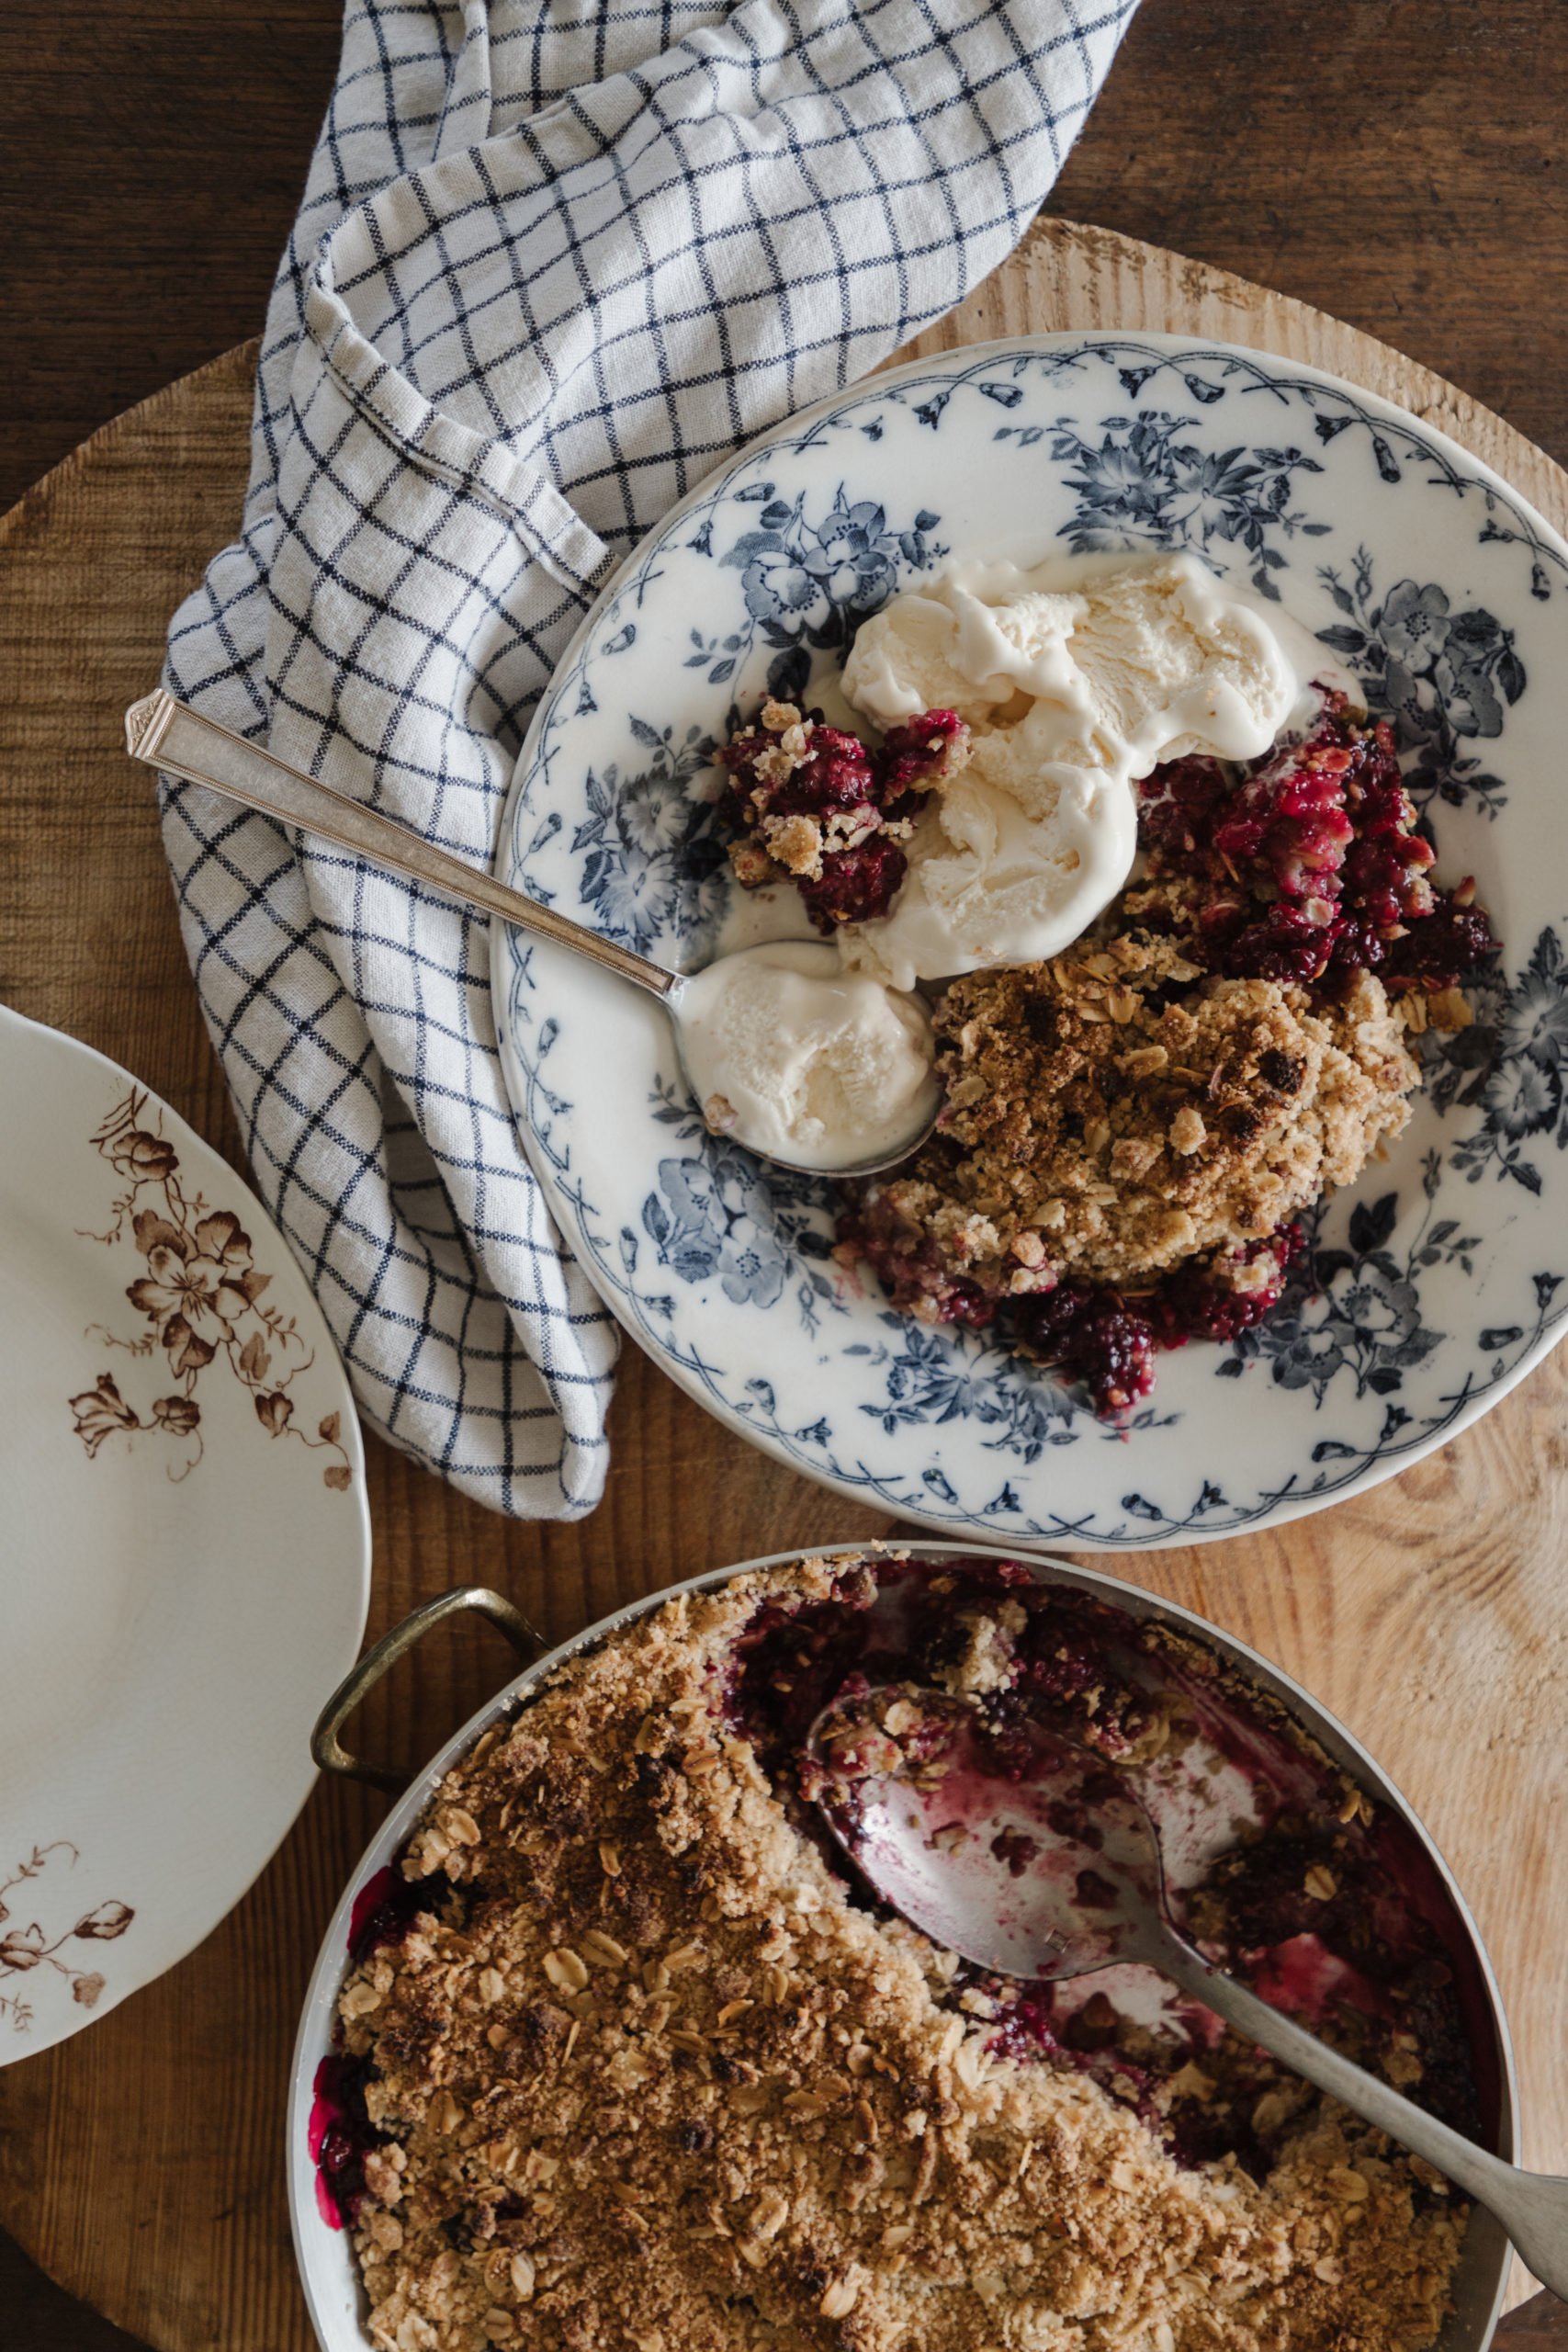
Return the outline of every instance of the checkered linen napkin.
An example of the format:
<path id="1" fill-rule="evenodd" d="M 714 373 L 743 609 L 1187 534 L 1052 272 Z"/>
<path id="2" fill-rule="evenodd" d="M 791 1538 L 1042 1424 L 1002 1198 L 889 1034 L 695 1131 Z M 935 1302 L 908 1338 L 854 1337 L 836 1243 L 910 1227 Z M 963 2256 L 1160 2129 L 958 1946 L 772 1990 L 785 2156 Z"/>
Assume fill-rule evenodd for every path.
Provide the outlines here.
<path id="1" fill-rule="evenodd" d="M 348 0 L 341 71 L 265 324 L 243 527 L 171 623 L 165 684 L 199 710 L 488 868 L 514 758 L 536 700 L 599 584 L 671 504 L 751 435 L 864 372 L 966 294 L 1022 234 L 1091 102 L 1136 0 Z M 520 1517 L 581 1516 L 602 1495 L 615 1327 L 551 1222 L 503 1090 L 490 998 L 487 922 L 191 786 L 163 779 L 164 833 L 201 1003 L 236 1102 L 257 1186 L 315 1288 L 369 1421 L 481 1503 Z"/>

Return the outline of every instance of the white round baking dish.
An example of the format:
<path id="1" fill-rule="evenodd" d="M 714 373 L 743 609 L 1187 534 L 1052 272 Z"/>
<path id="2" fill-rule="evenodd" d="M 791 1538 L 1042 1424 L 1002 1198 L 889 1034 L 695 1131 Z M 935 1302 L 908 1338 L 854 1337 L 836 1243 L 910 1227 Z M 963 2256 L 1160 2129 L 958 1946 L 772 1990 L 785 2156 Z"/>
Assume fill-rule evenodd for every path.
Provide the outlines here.
<path id="1" fill-rule="evenodd" d="M 408 1787 L 360 1860 L 328 1927 L 307 1992 L 296 2044 L 287 2123 L 287 2172 L 292 2231 L 310 2316 L 323 2352 L 371 2352 L 358 2277 L 346 2232 L 328 2222 L 321 2209 L 309 2139 L 316 2070 L 332 2049 L 337 1996 L 349 1967 L 347 1942 L 355 1900 L 370 1879 L 392 1861 L 444 1775 L 495 1721 L 516 1712 L 547 1672 L 682 1592 L 713 1588 L 746 1572 L 784 1565 L 802 1555 L 789 1552 L 728 1566 L 633 1602 L 530 1662 L 458 1731 Z M 1440 1854 L 1411 1806 L 1363 1747 L 1295 1681 L 1205 1619 L 1105 1575 L 1057 1559 L 1029 1557 L 1022 1562 L 1035 1580 L 1099 1595 L 1139 1619 L 1155 1617 L 1188 1632 L 1278 1700 L 1371 1798 L 1392 1809 L 1416 1838 L 1447 1894 L 1472 1955 L 1493 2046 L 1474 2050 L 1481 2078 L 1495 2070 L 1497 2116 L 1495 2153 L 1517 2161 L 1517 2093 L 1512 2050 L 1499 1991 L 1479 1932 Z M 323 1713 L 313 1746 L 321 1767 L 400 1787 L 403 1777 L 355 1762 L 337 1743 L 337 1727 L 392 1662 L 444 1616 L 464 1607 L 483 1610 L 525 1651 L 541 1648 L 519 1613 L 499 1596 L 467 1587 L 417 1611 L 368 1654 Z M 1499 2314 L 1511 2256 L 1505 2233 L 1489 2213 L 1474 2208 L 1454 2287 L 1455 2307 L 1433 2352 L 1488 2352 Z M 929 1541 L 897 1548 L 918 1558 L 998 1560 L 996 1549 Z M 871 1547 L 840 1544 L 812 1555 L 828 1558 L 858 1556 Z"/>

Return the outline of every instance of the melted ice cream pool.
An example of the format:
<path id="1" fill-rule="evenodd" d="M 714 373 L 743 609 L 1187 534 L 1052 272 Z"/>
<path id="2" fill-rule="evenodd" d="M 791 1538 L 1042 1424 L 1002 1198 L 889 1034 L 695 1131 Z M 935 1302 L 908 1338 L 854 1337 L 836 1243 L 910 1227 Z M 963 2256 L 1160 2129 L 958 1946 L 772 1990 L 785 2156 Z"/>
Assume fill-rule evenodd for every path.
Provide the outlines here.
<path id="1" fill-rule="evenodd" d="M 900 989 L 979 968 L 1046 961 L 1082 934 L 1128 879 L 1136 850 L 1137 781 L 1160 763 L 1201 752 L 1236 762 L 1263 756 L 1302 706 L 1311 683 L 1335 669 L 1307 631 L 1216 578 L 1193 556 L 1059 558 L 1025 571 L 1010 562 L 955 562 L 922 589 L 899 595 L 862 627 L 840 682 L 851 707 L 883 730 L 930 709 L 953 708 L 971 727 L 971 759 L 928 797 L 908 847 L 908 873 L 886 919 L 844 928 L 838 944 L 845 963 Z"/>
<path id="2" fill-rule="evenodd" d="M 942 1092 L 933 1069 L 934 1038 L 923 1001 L 888 987 L 873 974 L 845 969 L 833 944 L 784 941 L 726 955 L 685 983 L 680 1005 L 681 1044 L 686 1073 L 709 1127 L 773 1159 L 829 1172 L 894 1159 L 913 1145 L 936 1112 Z"/>

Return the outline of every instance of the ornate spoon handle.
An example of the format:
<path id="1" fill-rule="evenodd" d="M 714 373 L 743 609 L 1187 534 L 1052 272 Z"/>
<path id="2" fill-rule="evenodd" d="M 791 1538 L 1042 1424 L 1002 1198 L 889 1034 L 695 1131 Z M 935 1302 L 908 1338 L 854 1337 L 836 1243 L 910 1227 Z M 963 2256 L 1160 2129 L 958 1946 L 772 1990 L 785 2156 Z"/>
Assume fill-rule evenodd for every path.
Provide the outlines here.
<path id="1" fill-rule="evenodd" d="M 573 951 L 671 1003 L 682 989 L 682 978 L 423 840 L 414 831 L 329 787 L 179 702 L 161 688 L 126 711 L 127 747 L 131 756 L 179 778 L 211 788 L 254 809 L 331 841 L 340 847 Z"/>
<path id="2" fill-rule="evenodd" d="M 1555 2294 L 1568 2299 L 1568 2179 L 1527 2172 L 1480 2148 L 1301 2027 L 1225 1973 L 1212 1968 L 1169 1928 L 1146 1942 L 1145 1957 L 1188 1993 L 1300 2075 L 1437 2168 L 1457 2187 L 1484 2205 L 1503 2226 L 1527 2267 Z"/>

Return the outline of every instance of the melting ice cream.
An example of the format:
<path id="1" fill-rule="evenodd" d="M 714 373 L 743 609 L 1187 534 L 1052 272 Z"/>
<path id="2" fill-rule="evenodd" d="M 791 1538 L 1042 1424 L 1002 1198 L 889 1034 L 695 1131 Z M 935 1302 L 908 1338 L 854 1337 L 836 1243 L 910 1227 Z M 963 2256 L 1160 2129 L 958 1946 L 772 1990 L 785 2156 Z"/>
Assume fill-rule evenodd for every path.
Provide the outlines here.
<path id="1" fill-rule="evenodd" d="M 1064 558 L 1026 572 L 1009 563 L 956 564 L 922 590 L 899 595 L 861 628 L 841 681 L 850 705 L 883 730 L 927 710 L 954 709 L 972 729 L 969 763 L 929 795 L 908 848 L 909 869 L 887 918 L 845 928 L 839 944 L 847 963 L 908 989 L 917 979 L 1049 959 L 1079 937 L 1126 881 L 1136 850 L 1137 781 L 1157 764 L 1198 752 L 1237 762 L 1263 755 L 1288 720 L 1307 680 L 1328 666 L 1312 639 L 1215 578 L 1195 557 L 1128 558 Z"/>
<path id="2" fill-rule="evenodd" d="M 894 1159 L 917 1140 L 935 1112 L 942 1092 L 932 1069 L 934 1040 L 924 1004 L 868 974 L 843 970 L 834 946 L 780 941 L 722 957 L 685 984 L 681 1005 L 682 1046 L 687 1075 L 710 1129 L 789 1164 L 833 1171 Z"/>

